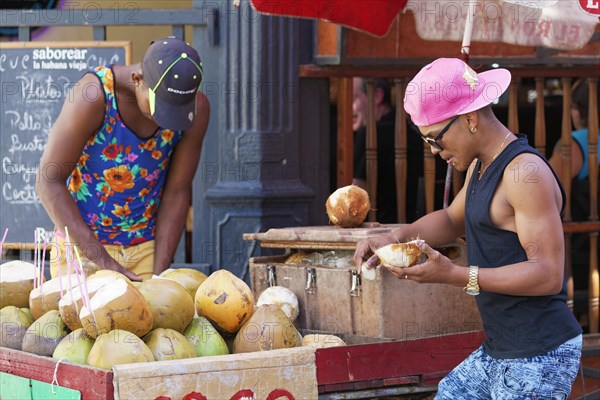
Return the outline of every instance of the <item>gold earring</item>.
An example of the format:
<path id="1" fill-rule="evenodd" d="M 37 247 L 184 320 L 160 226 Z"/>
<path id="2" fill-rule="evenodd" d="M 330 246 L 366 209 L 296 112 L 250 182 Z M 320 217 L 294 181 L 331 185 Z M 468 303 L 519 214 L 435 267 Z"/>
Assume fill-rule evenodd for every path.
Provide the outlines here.
<path id="1" fill-rule="evenodd" d="M 477 128 L 475 127 L 471 127 L 473 128 L 470 128 L 471 133 L 475 133 L 477 132 Z"/>

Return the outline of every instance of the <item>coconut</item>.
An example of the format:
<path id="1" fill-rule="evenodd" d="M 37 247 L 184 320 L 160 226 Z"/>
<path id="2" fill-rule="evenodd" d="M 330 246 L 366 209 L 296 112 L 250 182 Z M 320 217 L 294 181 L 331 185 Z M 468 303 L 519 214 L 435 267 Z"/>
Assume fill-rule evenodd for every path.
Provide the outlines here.
<path id="1" fill-rule="evenodd" d="M 191 342 L 181 333 L 171 329 L 158 328 L 153 330 L 142 339 L 151 351 L 156 361 L 173 360 L 189 358 L 193 358 L 197 356 L 195 348 Z"/>
<path id="2" fill-rule="evenodd" d="M 89 281 L 94 279 L 103 278 L 109 276 L 113 276 L 113 277 L 125 280 L 128 282 L 131 282 L 130 279 L 121 273 L 117 271 L 113 270 L 102 269 L 90 275 L 85 275 L 88 276 L 87 280 Z"/>
<path id="3" fill-rule="evenodd" d="M 89 307 L 83 306 L 79 315 L 80 321 L 87 334 L 93 338 L 97 338 L 100 334 L 107 333 L 114 329 L 124 329 L 133 333 L 140 337 L 146 334 L 151 330 L 153 322 L 152 313 L 148 304 L 142 294 L 133 285 L 122 279 L 116 279 L 101 287 L 91 299 Z"/>
<path id="4" fill-rule="evenodd" d="M 222 269 L 212 273 L 200 286 L 197 291 L 195 298 L 196 311 L 199 316 L 205 316 L 220 331 L 226 334 L 232 334 L 236 333 L 252 314 L 254 307 L 254 297 L 252 292 L 246 283 L 227 270 Z"/>
<path id="5" fill-rule="evenodd" d="M 297 296 L 289 289 L 281 286 L 272 286 L 264 290 L 260 295 L 257 301 L 256 306 L 258 307 L 265 304 L 273 304 L 281 308 L 291 321 L 295 321 L 299 314 L 299 304 Z"/>
<path id="6" fill-rule="evenodd" d="M 58 310 L 59 308 L 58 304 L 61 297 L 61 286 L 63 295 L 68 292 L 69 287 L 73 288 L 77 286 L 79 282 L 75 274 L 61 276 L 60 280 L 58 277 L 49 280 L 42 285 L 32 290 L 29 297 L 29 307 L 35 321 L 50 310 Z"/>
<path id="7" fill-rule="evenodd" d="M 59 343 L 68 333 L 66 326 L 60 317 L 58 310 L 50 310 L 33 323 L 28 329 L 23 337 L 22 346 L 22 350 L 28 352 L 42 356 L 51 356 Z"/>
<path id="8" fill-rule="evenodd" d="M 190 294 L 193 300 L 195 297 L 195 295 L 198 288 L 207 278 L 205 274 L 197 270 L 189 268 L 180 268 L 178 269 L 168 269 L 164 271 L 160 274 L 161 277 L 172 280 L 178 283 L 186 289 Z"/>
<path id="9" fill-rule="evenodd" d="M 184 335 L 195 348 L 196 353 L 199 357 L 203 356 L 222 355 L 229 354 L 229 350 L 227 344 L 223 338 L 208 320 L 204 317 L 195 317 L 185 330 Z"/>
<path id="10" fill-rule="evenodd" d="M 14 306 L 6 306 L 0 310 L 0 346 L 18 350 L 21 350 L 23 338 L 28 328 L 33 324 L 34 320 L 27 308 L 18 308 Z"/>
<path id="11" fill-rule="evenodd" d="M 53 352 L 52 357 L 56 359 L 67 359 L 69 362 L 83 364 L 87 364 L 87 359 L 95 341 L 88 336 L 82 328 L 80 328 L 70 333 L 62 339 Z"/>
<path id="12" fill-rule="evenodd" d="M 59 302 L 58 304 L 60 316 L 70 330 L 74 331 L 82 327 L 79 318 L 79 314 L 83 304 L 82 292 L 85 297 L 86 289 L 78 286 L 73 288 L 71 292 L 67 292 Z M 112 276 L 106 276 L 91 280 L 86 283 L 87 293 L 90 299 L 103 286 L 113 281 L 118 278 Z"/>
<path id="13" fill-rule="evenodd" d="M 375 253 L 380 260 L 381 264 L 389 265 L 402 268 L 413 266 L 419 259 L 422 253 L 417 244 L 424 241 L 418 239 L 404 243 L 397 243 L 384 246 L 376 250 Z"/>
<path id="14" fill-rule="evenodd" d="M 377 275 L 376 274 L 376 269 L 374 268 L 368 268 L 366 262 L 363 262 L 361 266 L 361 271 L 360 273 L 362 278 L 368 280 L 375 280 Z"/>
<path id="15" fill-rule="evenodd" d="M 146 300 L 151 310 L 153 318 L 152 330 L 159 328 L 164 328 L 173 329 L 181 333 L 193 319 L 195 312 L 194 301 L 185 288 L 176 282 L 168 279 L 157 279 L 153 278 L 142 282 L 138 289 Z"/>
<path id="16" fill-rule="evenodd" d="M 116 329 L 107 333 L 101 334 L 96 340 L 87 358 L 87 364 L 98 368 L 111 369 L 115 365 L 155 361 L 153 354 L 146 344 L 138 337 L 134 334 L 125 330 Z"/>
<path id="17" fill-rule="evenodd" d="M 327 198 L 326 205 L 327 213 L 331 222 L 335 225 L 344 228 L 352 228 L 360 226 L 365 219 L 370 209 L 370 204 L 368 192 L 359 187 L 354 185 L 350 185 L 338 189 Z"/>
<path id="18" fill-rule="evenodd" d="M 313 346 L 319 348 L 325 348 L 332 347 L 345 346 L 346 344 L 342 339 L 337 336 L 329 334 L 307 334 L 302 339 L 302 346 Z"/>
<path id="19" fill-rule="evenodd" d="M 233 349 L 234 353 L 240 353 L 296 347 L 301 345 L 302 337 L 286 314 L 277 305 L 264 305 L 257 308 L 255 312 L 239 331 L 236 336 L 233 345 Z"/>
<path id="20" fill-rule="evenodd" d="M 5 263 L 0 266 L 0 310 L 6 306 L 11 305 L 20 308 L 29 307 L 29 297 L 30 293 L 33 289 L 33 282 L 37 269 L 32 263 L 18 260 Z"/>

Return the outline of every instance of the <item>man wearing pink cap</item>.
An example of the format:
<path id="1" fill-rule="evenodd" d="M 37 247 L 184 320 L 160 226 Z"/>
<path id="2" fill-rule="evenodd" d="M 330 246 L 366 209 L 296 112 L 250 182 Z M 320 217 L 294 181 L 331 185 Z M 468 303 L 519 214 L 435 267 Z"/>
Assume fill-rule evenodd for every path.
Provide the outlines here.
<path id="1" fill-rule="evenodd" d="M 148 278 L 168 268 L 182 233 L 191 199 L 192 181 L 198 164 L 209 115 L 209 101 L 199 90 L 203 75 L 200 57 L 194 48 L 178 38 L 168 37 L 152 42 L 140 63 L 126 66 L 100 66 L 87 73 L 74 85 L 51 131 L 41 160 L 36 189 L 43 205 L 56 226 L 56 246 L 52 247 L 51 276 L 68 272 L 67 261 L 73 258 L 65 249 L 65 226 L 69 232 L 69 240 L 77 244 L 84 257 L 100 268 L 119 271 L 133 280 Z"/>
<path id="2" fill-rule="evenodd" d="M 566 200 L 558 179 L 543 156 L 527 144 L 526 136 L 513 134 L 494 115 L 491 105 L 507 88 L 512 78 L 508 70 L 496 69 L 478 74 L 460 59 L 438 59 L 421 70 L 407 86 L 404 108 L 419 128 L 422 139 L 430 145 L 432 151 L 458 170 L 467 172 L 465 185 L 448 208 L 436 211 L 387 235 L 372 237 L 359 243 L 355 255 L 357 266 L 365 262 L 371 268 L 380 264 L 373 251 L 388 243 L 403 242 L 419 237 L 425 241 L 420 246 L 428 260 L 409 268 L 384 267 L 398 278 L 423 283 L 442 283 L 463 287 L 466 295 L 475 295 L 486 335 L 484 343 L 440 382 L 436 399 L 567 399 L 578 370 L 581 354 L 582 329 L 566 304 L 566 282 L 564 276 L 564 243 L 561 216 Z M 455 264 L 432 248 L 466 236 L 468 268 Z"/>

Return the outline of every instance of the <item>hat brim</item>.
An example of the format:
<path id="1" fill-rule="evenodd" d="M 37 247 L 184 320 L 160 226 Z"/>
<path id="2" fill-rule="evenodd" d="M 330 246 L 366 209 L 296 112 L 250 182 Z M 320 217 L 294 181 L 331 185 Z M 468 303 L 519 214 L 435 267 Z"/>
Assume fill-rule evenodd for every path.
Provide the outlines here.
<path id="1" fill-rule="evenodd" d="M 480 95 L 471 102 L 469 102 L 465 108 L 459 111 L 459 115 L 478 110 L 497 101 L 500 97 L 507 89 L 511 81 L 511 74 L 508 70 L 499 68 L 479 73 L 478 74 L 480 81 L 484 86 Z"/>
<path id="2" fill-rule="evenodd" d="M 154 110 L 152 117 L 157 124 L 162 128 L 173 130 L 185 130 L 190 128 L 193 124 L 196 113 L 196 108 L 195 95 L 191 102 L 182 104 L 173 104 L 168 102 L 153 94 L 150 89 L 150 96 L 155 98 L 150 100 L 154 102 Z"/>

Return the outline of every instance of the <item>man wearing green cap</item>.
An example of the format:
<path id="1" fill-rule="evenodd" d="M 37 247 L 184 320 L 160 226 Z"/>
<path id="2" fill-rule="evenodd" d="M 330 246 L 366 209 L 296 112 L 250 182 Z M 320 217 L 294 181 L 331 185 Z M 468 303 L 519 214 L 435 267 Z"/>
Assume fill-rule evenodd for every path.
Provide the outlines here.
<path id="1" fill-rule="evenodd" d="M 199 161 L 203 140 L 208 124 L 210 108 L 206 96 L 198 91 L 203 77 L 202 65 L 197 52 L 188 44 L 172 36 L 152 42 L 141 63 L 125 66 L 101 66 L 85 74 L 72 89 L 51 131 L 41 160 L 36 189 L 43 205 L 56 227 L 56 245 L 52 249 L 51 274 L 66 273 L 73 258 L 65 248 L 65 227 L 69 234 L 69 240 L 77 245 L 85 257 L 101 269 L 116 270 L 135 280 L 150 277 L 168 268 L 182 233 L 191 199 L 192 181 Z"/>

